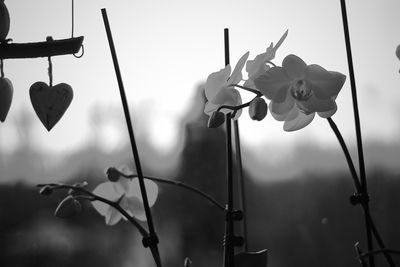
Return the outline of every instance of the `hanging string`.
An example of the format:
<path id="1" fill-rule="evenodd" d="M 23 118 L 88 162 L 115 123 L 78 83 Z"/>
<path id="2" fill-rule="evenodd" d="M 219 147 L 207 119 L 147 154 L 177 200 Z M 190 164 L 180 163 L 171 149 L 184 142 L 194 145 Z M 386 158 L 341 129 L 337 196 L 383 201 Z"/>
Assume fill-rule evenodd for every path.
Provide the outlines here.
<path id="1" fill-rule="evenodd" d="M 52 71 L 53 72 L 51 57 L 48 57 L 48 61 L 49 65 L 48 69 L 49 81 L 49 86 L 52 87 L 53 81 L 53 75 Z"/>
<path id="2" fill-rule="evenodd" d="M 1 78 L 4 78 L 3 61 L 3 60 L 2 58 L 0 64 Z"/>
<path id="3" fill-rule="evenodd" d="M 75 15 L 74 17 L 75 12 L 74 9 L 75 11 L 74 4 L 74 0 L 71 0 L 71 38 L 74 38 L 74 21 L 75 19 L 74 20 Z M 74 54 L 72 55 L 76 58 L 81 58 L 84 54 L 84 47 L 82 43 L 81 48 L 82 51 L 80 55 Z"/>
<path id="4" fill-rule="evenodd" d="M 72 20 L 71 38 L 75 37 L 74 36 L 74 0 L 72 0 L 71 15 L 72 17 L 71 22 Z"/>

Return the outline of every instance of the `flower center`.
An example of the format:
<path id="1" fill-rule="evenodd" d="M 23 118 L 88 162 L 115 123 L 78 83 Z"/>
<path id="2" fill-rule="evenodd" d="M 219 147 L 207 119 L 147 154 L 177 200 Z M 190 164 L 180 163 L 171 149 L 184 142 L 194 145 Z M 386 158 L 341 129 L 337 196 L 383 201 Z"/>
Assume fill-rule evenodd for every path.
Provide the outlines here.
<path id="1" fill-rule="evenodd" d="M 307 101 L 312 95 L 312 91 L 309 85 L 305 80 L 301 79 L 294 81 L 291 87 L 291 93 L 293 97 L 297 100 L 302 101 Z"/>

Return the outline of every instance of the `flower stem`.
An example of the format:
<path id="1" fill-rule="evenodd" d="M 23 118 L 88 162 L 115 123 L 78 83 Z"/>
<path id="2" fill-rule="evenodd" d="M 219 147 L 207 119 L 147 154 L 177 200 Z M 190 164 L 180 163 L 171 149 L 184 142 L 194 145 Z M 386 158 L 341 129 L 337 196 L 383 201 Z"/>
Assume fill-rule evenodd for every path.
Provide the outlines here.
<path id="1" fill-rule="evenodd" d="M 263 95 L 262 94 L 260 91 L 247 87 L 237 84 L 230 84 L 229 86 L 237 87 L 247 91 L 251 92 L 255 94 L 259 97 Z"/>
<path id="2" fill-rule="evenodd" d="M 240 190 L 239 198 L 240 198 L 242 213 L 243 211 L 243 222 L 242 227 L 243 227 L 244 249 L 246 253 L 248 250 L 248 234 L 247 219 L 246 198 L 245 182 L 244 179 L 242 162 L 241 153 L 241 147 L 240 142 L 239 127 L 238 120 L 234 120 L 235 153 L 236 157 L 236 162 L 238 166 L 238 175 Z"/>
<path id="3" fill-rule="evenodd" d="M 107 199 L 97 195 L 91 192 L 80 186 L 76 186 L 64 184 L 49 183 L 51 184 L 38 184 L 37 187 L 51 186 L 53 190 L 54 189 L 72 189 L 79 192 L 83 193 L 85 196 L 89 196 L 91 198 L 86 198 L 82 196 L 80 196 L 80 198 L 84 198 L 91 201 L 99 201 L 109 205 L 110 206 L 116 209 L 128 220 L 135 226 L 143 237 L 147 237 L 149 234 L 139 223 L 120 206 L 118 202 L 111 201 Z"/>
<path id="4" fill-rule="evenodd" d="M 355 168 L 348 149 L 344 140 L 336 124 L 333 120 L 333 119 L 329 117 L 327 119 L 331 128 L 335 134 L 341 146 L 347 162 L 356 188 L 357 192 L 361 192 L 362 188 Z"/>
<path id="5" fill-rule="evenodd" d="M 365 194 L 358 178 L 358 176 L 353 163 L 349 152 L 345 142 L 338 128 L 332 118 L 327 118 L 328 121 L 340 144 L 345 155 L 346 160 L 348 164 L 356 189 L 357 193 L 361 195 Z M 372 233 L 375 237 L 380 248 L 383 252 L 386 259 L 390 266 L 395 266 L 392 258 L 390 254 L 385 252 L 385 246 L 383 241 L 379 233 L 371 216 L 369 208 L 368 202 L 361 203 L 363 210 L 365 221 L 366 227 L 371 230 Z M 371 237 L 372 239 L 372 234 Z"/>
<path id="6" fill-rule="evenodd" d="M 203 197 L 208 200 L 218 208 L 223 211 L 225 210 L 225 207 L 214 198 L 210 195 L 190 185 L 184 183 L 180 181 L 162 178 L 152 177 L 148 176 L 144 176 L 144 179 L 150 180 L 156 182 L 168 184 L 177 186 L 186 189 L 195 193 Z M 134 175 L 128 175 L 121 173 L 124 177 L 129 178 L 134 178 L 138 176 Z"/>
<path id="7" fill-rule="evenodd" d="M 228 215 L 226 219 L 225 230 L 224 263 L 224 267 L 234 267 L 234 246 L 229 240 L 234 237 L 234 222 L 232 216 L 228 216 L 233 213 L 233 188 L 232 165 L 232 143 L 231 134 L 232 136 L 231 127 L 231 113 L 227 113 L 225 117 L 226 131 L 226 152 L 227 162 L 226 166 L 227 176 L 227 192 L 228 198 L 226 211 Z"/>
<path id="8" fill-rule="evenodd" d="M 258 97 L 259 96 L 255 96 L 253 99 L 243 104 L 237 106 L 223 105 L 219 107 L 218 107 L 217 111 L 219 111 L 223 109 L 228 109 L 232 111 L 233 111 L 232 117 L 234 117 L 237 111 L 244 108 L 249 106 L 252 101 Z"/>

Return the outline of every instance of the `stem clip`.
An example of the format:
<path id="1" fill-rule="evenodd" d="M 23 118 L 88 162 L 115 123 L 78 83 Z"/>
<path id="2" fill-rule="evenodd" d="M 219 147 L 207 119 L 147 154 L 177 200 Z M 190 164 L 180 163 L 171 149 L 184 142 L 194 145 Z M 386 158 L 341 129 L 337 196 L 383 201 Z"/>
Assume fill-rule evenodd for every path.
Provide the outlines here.
<path id="1" fill-rule="evenodd" d="M 351 205 L 355 206 L 359 204 L 363 205 L 369 202 L 370 199 L 368 194 L 366 193 L 356 193 L 351 196 L 350 196 L 349 200 L 351 204 Z"/>

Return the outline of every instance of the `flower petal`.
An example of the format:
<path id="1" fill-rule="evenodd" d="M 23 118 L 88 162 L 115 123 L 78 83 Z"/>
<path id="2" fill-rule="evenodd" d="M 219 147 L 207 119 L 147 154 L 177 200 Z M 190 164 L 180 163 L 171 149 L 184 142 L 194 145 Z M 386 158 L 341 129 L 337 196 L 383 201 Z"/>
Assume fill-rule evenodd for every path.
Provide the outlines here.
<path id="1" fill-rule="evenodd" d="M 270 105 L 270 107 L 269 105 L 271 114 L 274 118 L 275 119 L 279 121 L 290 120 L 291 120 L 298 116 L 299 110 L 295 103 L 292 105 L 291 109 L 290 109 L 285 113 L 280 114 L 273 111 L 272 110 L 272 101 Z"/>
<path id="2" fill-rule="evenodd" d="M 93 191 L 93 193 L 107 199 L 112 201 L 117 200 L 120 196 L 120 194 L 119 194 L 115 191 L 114 184 L 113 182 L 106 182 L 99 184 Z"/>
<path id="3" fill-rule="evenodd" d="M 285 99 L 287 91 L 291 83 L 291 79 L 287 75 L 284 69 L 280 67 L 273 67 L 264 74 L 258 77 L 254 81 L 255 86 L 256 84 L 256 88 L 260 90 L 267 98 L 276 102 L 283 102 Z"/>
<path id="4" fill-rule="evenodd" d="M 140 188 L 138 181 L 138 179 L 134 179 L 130 185 L 129 191 L 126 196 L 127 201 L 125 209 L 131 214 L 140 220 L 145 221 L 146 217 L 143 205 Z M 150 207 L 154 205 L 157 199 L 158 193 L 158 188 L 157 184 L 152 181 L 144 180 L 147 194 L 148 202 Z"/>
<path id="5" fill-rule="evenodd" d="M 220 105 L 216 105 L 209 101 L 207 103 L 206 101 L 204 112 L 206 115 L 211 116 L 213 112 L 217 110 L 219 106 Z"/>
<path id="6" fill-rule="evenodd" d="M 94 189 L 93 193 L 107 199 L 111 201 L 116 201 L 120 196 L 115 190 L 112 182 L 105 182 L 100 184 Z M 105 216 L 109 211 L 109 205 L 99 201 L 93 201 L 92 204 L 94 208 L 100 215 Z"/>
<path id="7" fill-rule="evenodd" d="M 270 111 L 276 114 L 287 114 L 292 108 L 295 102 L 292 96 L 288 93 L 287 94 L 285 101 L 281 102 L 278 102 L 272 101 L 270 107 L 271 105 Z"/>
<path id="8" fill-rule="evenodd" d="M 122 195 L 124 194 L 128 191 L 131 180 L 124 177 L 121 177 L 118 181 L 114 182 L 113 185 L 115 192 L 117 192 L 118 195 Z"/>
<path id="9" fill-rule="evenodd" d="M 156 201 L 158 194 L 158 188 L 157 184 L 152 181 L 148 180 L 144 180 L 145 185 L 147 194 L 148 201 L 150 206 L 153 206 Z M 138 179 L 133 179 L 130 185 L 129 190 L 126 195 L 127 198 L 136 197 L 140 199 L 141 201 L 141 193 L 139 184 Z"/>
<path id="10" fill-rule="evenodd" d="M 105 215 L 105 222 L 106 224 L 111 226 L 116 224 L 117 223 L 121 220 L 122 216 L 119 212 L 119 211 L 112 207 L 109 207 Z"/>
<path id="11" fill-rule="evenodd" d="M 271 59 L 268 58 L 271 58 L 270 52 L 264 52 L 264 53 L 257 55 L 254 60 L 248 60 L 246 64 L 246 70 L 248 74 L 249 79 L 254 79 L 263 74 L 269 69 L 269 66 L 265 63 Z"/>
<path id="12" fill-rule="evenodd" d="M 286 121 L 285 122 L 283 127 L 284 131 L 295 131 L 303 128 L 309 124 L 310 124 L 313 119 L 315 115 L 315 113 L 310 113 L 312 114 L 307 115 L 301 112 L 299 112 L 297 117 L 296 118 L 292 120 Z"/>
<path id="13" fill-rule="evenodd" d="M 228 85 L 233 84 L 238 84 L 242 79 L 242 70 L 244 66 L 249 55 L 249 52 L 246 52 L 239 60 L 234 69 L 232 73 L 232 74 L 228 80 Z"/>
<path id="14" fill-rule="evenodd" d="M 318 115 L 323 118 L 328 118 L 335 114 L 337 110 L 337 106 L 335 102 L 335 107 L 331 110 L 324 112 L 318 112 Z"/>
<path id="15" fill-rule="evenodd" d="M 236 89 L 229 88 L 225 87 L 224 87 L 209 101 L 217 105 L 233 105 L 237 102 L 234 100 L 236 94 L 235 93 Z"/>
<path id="16" fill-rule="evenodd" d="M 277 50 L 286 38 L 288 34 L 288 30 L 285 31 L 285 32 L 273 48 L 273 57 L 270 59 L 268 60 L 272 60 L 275 56 L 275 54 Z M 267 51 L 268 53 L 268 48 Z"/>
<path id="17" fill-rule="evenodd" d="M 308 114 L 314 112 L 324 112 L 329 111 L 333 109 L 335 109 L 336 105 L 335 101 L 332 99 L 319 99 L 315 96 L 313 95 L 306 101 L 299 101 L 297 102 L 301 110 Z"/>
<path id="18" fill-rule="evenodd" d="M 337 96 L 343 86 L 346 79 L 346 76 L 338 72 L 328 71 L 322 67 L 313 63 L 312 65 L 307 66 L 306 72 L 305 79 L 309 80 L 312 84 L 312 89 L 316 97 L 320 99 L 327 99 L 332 97 Z"/>
<path id="19" fill-rule="evenodd" d="M 218 92 L 221 88 L 221 87 L 226 86 L 226 84 L 231 72 L 231 68 L 229 64 L 226 67 L 217 72 L 212 73 L 208 76 L 205 87 L 205 95 L 208 100 L 212 99 Z"/>
<path id="20" fill-rule="evenodd" d="M 282 66 L 287 73 L 287 74 L 291 79 L 304 78 L 307 66 L 305 62 L 299 57 L 295 55 L 292 54 L 285 57 L 282 63 Z"/>

